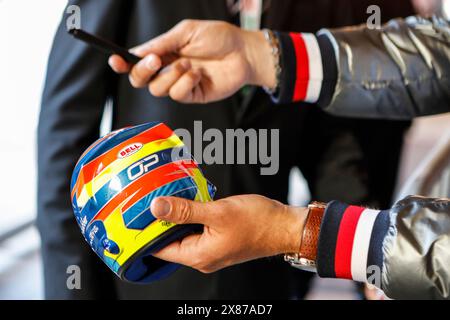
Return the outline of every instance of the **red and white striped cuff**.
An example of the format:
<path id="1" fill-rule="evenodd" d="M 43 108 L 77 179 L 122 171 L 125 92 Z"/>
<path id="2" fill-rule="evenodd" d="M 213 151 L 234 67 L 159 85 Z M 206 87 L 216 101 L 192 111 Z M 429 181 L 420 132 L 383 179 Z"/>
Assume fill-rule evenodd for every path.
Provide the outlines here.
<path id="1" fill-rule="evenodd" d="M 329 35 L 324 33 L 317 36 L 311 33 L 276 33 L 281 47 L 281 70 L 279 90 L 271 98 L 277 103 L 288 103 L 301 101 L 323 105 L 328 105 L 334 93 L 337 76 L 337 64 L 335 50 Z"/>
<path id="2" fill-rule="evenodd" d="M 294 88 L 293 101 L 303 101 L 313 103 L 317 102 L 319 98 L 321 90 L 323 78 L 323 73 L 321 53 L 317 40 L 314 34 L 308 33 L 289 33 L 293 43 L 296 57 L 296 79 Z"/>
<path id="3" fill-rule="evenodd" d="M 318 248 L 318 272 L 320 276 L 329 277 L 350 279 L 362 282 L 366 282 L 372 271 L 369 267 L 378 266 L 382 271 L 383 261 L 383 255 L 382 250 L 383 240 L 389 227 L 390 221 L 388 211 L 375 210 L 356 206 L 349 206 L 339 202 L 335 201 L 330 203 L 327 207 L 321 229 Z"/>

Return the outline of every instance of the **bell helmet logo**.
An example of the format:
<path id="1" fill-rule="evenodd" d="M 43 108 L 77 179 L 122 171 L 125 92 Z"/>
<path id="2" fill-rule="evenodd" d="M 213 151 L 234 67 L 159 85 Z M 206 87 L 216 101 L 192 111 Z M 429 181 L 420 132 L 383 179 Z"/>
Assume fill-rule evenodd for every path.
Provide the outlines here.
<path id="1" fill-rule="evenodd" d="M 125 147 L 118 153 L 118 157 L 122 159 L 123 158 L 125 158 L 139 151 L 142 147 L 143 146 L 142 143 L 133 143 L 135 144 L 131 144 Z"/>

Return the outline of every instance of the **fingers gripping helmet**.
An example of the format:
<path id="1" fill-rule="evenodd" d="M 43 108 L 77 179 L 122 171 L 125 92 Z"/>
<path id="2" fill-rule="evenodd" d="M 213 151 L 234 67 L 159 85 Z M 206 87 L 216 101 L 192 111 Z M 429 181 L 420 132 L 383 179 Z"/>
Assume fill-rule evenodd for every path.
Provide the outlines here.
<path id="1" fill-rule="evenodd" d="M 212 201 L 216 188 L 206 180 L 195 161 L 186 149 L 183 143 L 175 133 L 162 123 L 149 123 L 143 125 L 122 129 L 111 133 L 101 138 L 86 150 L 79 160 L 73 172 L 71 183 L 71 196 L 73 208 L 77 222 L 85 239 L 97 254 L 120 278 L 131 282 L 146 283 L 163 278 L 175 271 L 178 266 L 155 258 L 151 254 L 172 242 L 187 235 L 202 230 L 200 225 L 178 225 L 155 219 L 150 210 L 151 201 L 157 196 L 175 196 L 203 202 Z"/>

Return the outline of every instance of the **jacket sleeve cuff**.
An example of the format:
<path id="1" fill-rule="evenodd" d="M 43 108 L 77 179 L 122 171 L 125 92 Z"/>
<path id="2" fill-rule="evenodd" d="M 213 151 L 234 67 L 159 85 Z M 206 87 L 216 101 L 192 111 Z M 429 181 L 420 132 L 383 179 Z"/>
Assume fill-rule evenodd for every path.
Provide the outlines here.
<path id="1" fill-rule="evenodd" d="M 368 282 L 368 278 L 375 272 L 374 268 L 378 268 L 381 275 L 383 264 L 383 241 L 389 228 L 390 222 L 389 210 L 382 211 L 356 206 L 350 206 L 337 201 L 334 201 L 329 203 L 325 211 L 320 233 L 319 238 L 317 260 L 317 272 L 321 277 L 350 279 L 361 282 Z"/>
<path id="2" fill-rule="evenodd" d="M 310 33 L 284 33 L 276 32 L 281 48 L 281 54 L 280 61 L 282 72 L 281 70 L 279 89 L 272 97 L 275 103 L 307 102 L 325 105 L 329 104 L 333 95 L 337 77 L 337 68 L 336 55 L 331 41 L 328 34 L 324 33 L 317 36 Z"/>

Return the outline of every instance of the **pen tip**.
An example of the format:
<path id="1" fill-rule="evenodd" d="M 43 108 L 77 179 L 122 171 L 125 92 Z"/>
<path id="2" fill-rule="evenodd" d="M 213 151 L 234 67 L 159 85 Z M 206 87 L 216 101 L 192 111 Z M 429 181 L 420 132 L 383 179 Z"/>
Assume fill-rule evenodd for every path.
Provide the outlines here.
<path id="1" fill-rule="evenodd" d="M 68 33 L 72 35 L 76 35 L 78 31 L 78 29 L 76 28 L 70 28 L 72 29 L 68 29 Z"/>

